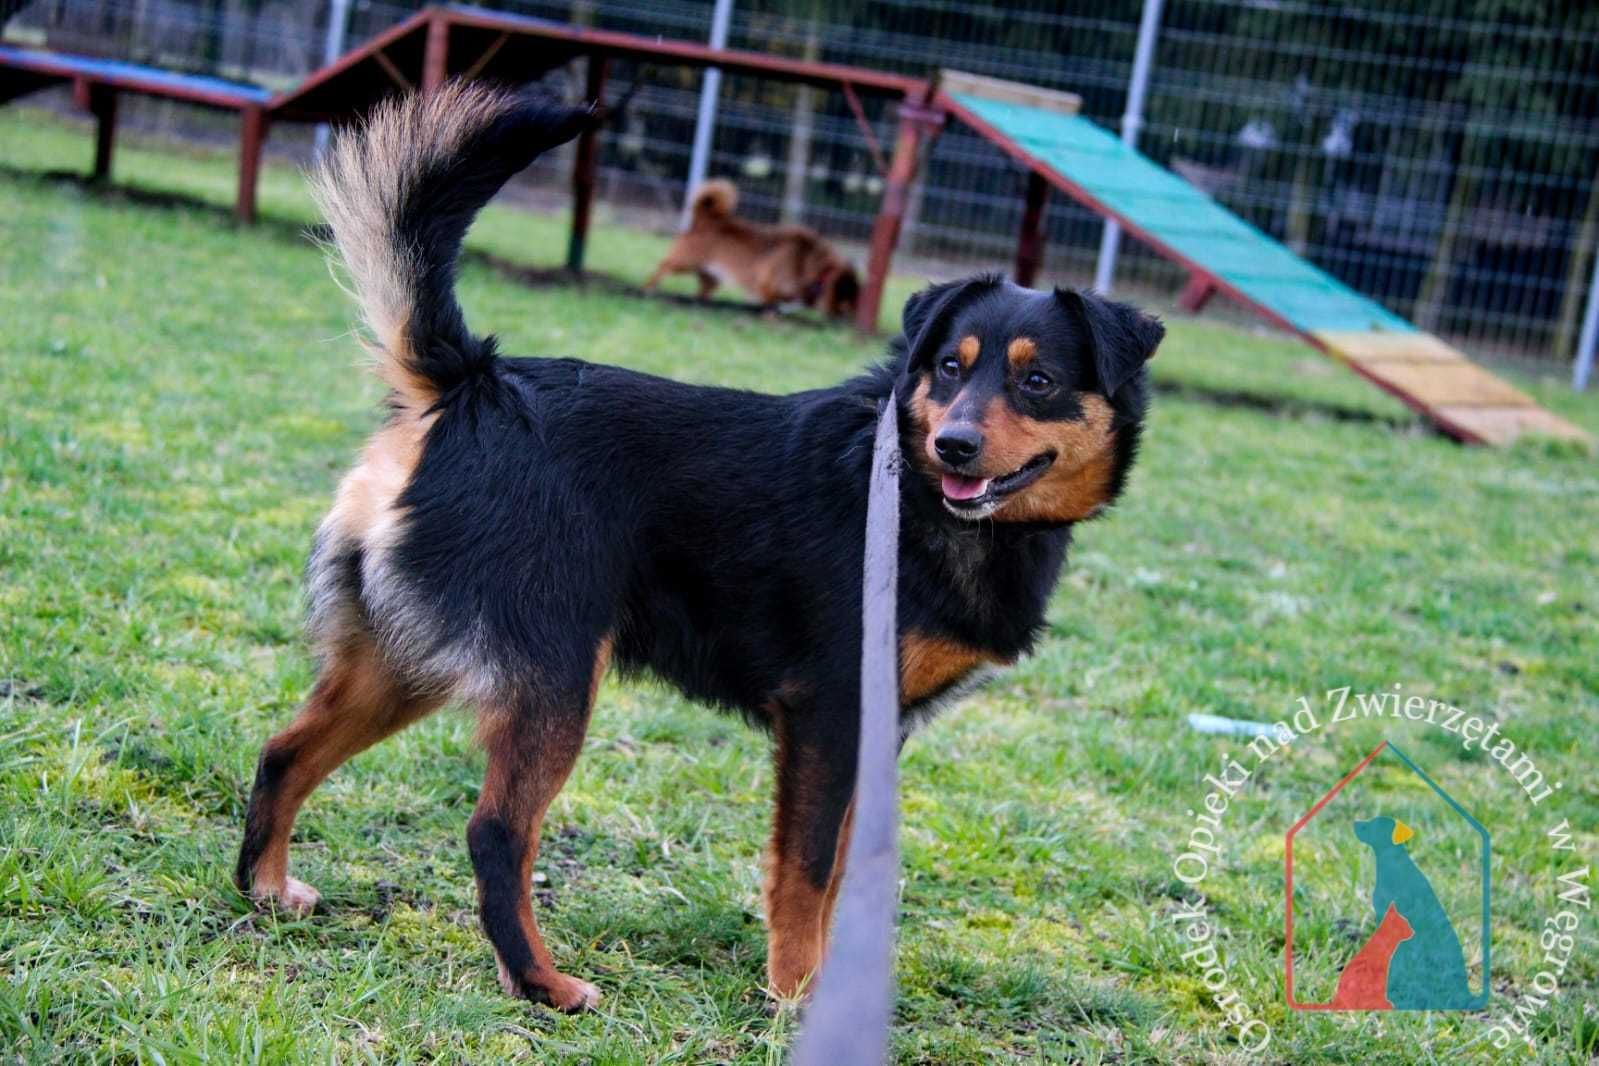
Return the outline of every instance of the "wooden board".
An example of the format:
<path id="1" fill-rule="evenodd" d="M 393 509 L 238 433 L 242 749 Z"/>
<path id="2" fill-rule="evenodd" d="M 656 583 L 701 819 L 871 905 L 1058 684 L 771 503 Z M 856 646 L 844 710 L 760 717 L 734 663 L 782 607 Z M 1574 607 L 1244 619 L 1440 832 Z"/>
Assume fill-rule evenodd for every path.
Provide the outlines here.
<path id="1" fill-rule="evenodd" d="M 1447 363 L 1355 360 L 1352 364 L 1357 371 L 1387 389 L 1410 396 L 1427 408 L 1443 406 L 1536 407 L 1534 400 L 1482 368 L 1463 360 Z"/>
<path id="2" fill-rule="evenodd" d="M 1541 436 L 1576 442 L 1593 448 L 1594 438 L 1581 428 L 1540 407 L 1532 406 L 1493 407 L 1483 406 L 1441 406 L 1434 409 L 1433 414 L 1439 422 L 1455 427 L 1457 435 L 1467 435 L 1483 443 L 1505 445 L 1523 436 Z"/>
<path id="3" fill-rule="evenodd" d="M 1081 111 L 1082 99 L 1078 94 L 944 68 L 940 76 L 940 87 L 943 91 L 962 93 L 989 100 L 1021 105 L 1061 114 L 1076 115 Z"/>
<path id="4" fill-rule="evenodd" d="M 1323 331 L 1314 332 L 1314 339 L 1333 354 L 1348 361 L 1466 362 L 1466 356 L 1435 336 L 1417 331 L 1392 332 L 1370 331 Z"/>
<path id="5" fill-rule="evenodd" d="M 1423 332 L 1351 331 L 1317 331 L 1312 338 L 1328 352 L 1438 424 L 1448 434 L 1474 442 L 1503 445 L 1525 435 L 1541 435 L 1593 445 L 1593 438 L 1579 427 L 1539 407 L 1534 399 L 1471 361 L 1441 339 Z"/>

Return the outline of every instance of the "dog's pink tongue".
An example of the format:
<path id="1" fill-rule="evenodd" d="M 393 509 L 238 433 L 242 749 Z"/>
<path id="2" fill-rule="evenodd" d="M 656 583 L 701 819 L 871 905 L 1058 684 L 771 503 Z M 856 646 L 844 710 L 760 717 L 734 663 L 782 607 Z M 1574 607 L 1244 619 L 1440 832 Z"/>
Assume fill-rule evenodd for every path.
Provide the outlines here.
<path id="1" fill-rule="evenodd" d="M 987 489 L 990 479 L 986 478 L 968 478 L 946 473 L 942 475 L 942 490 L 945 497 L 952 500 L 969 500 L 981 496 Z"/>

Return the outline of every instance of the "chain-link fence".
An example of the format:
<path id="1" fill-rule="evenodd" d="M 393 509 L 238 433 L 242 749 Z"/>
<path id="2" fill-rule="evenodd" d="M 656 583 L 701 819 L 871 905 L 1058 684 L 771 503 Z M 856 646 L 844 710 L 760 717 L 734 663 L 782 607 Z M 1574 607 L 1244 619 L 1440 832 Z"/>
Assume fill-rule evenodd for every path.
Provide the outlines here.
<path id="1" fill-rule="evenodd" d="M 1513 4 L 1444 0 L 1165 0 L 1139 147 L 1269 233 L 1363 293 L 1474 351 L 1562 360 L 1572 357 L 1599 238 L 1599 5 L 1533 0 Z M 729 46 L 923 75 L 944 66 L 1078 92 L 1090 119 L 1119 128 L 1142 4 L 1139 0 L 989 5 L 962 0 L 736 0 Z M 845 100 L 818 90 L 735 77 L 724 80 L 710 171 L 737 179 L 747 213 L 806 222 L 847 243 L 865 238 L 877 207 L 882 177 Z M 321 64 L 328 0 L 36 0 L 7 26 L 7 35 L 184 69 L 286 85 Z M 1008 264 L 1020 221 L 1020 173 L 991 146 L 953 126 L 937 142 L 912 197 L 902 254 L 964 268 Z M 645 84 L 602 151 L 601 195 L 672 225 L 688 168 L 699 77 L 678 68 L 642 71 L 621 66 L 612 84 Z M 503 0 L 495 6 L 539 17 L 649 34 L 703 39 L 710 22 L 711 0 Z M 1100 219 L 1057 198 L 1048 215 L 1046 278 L 1082 284 L 1092 279 Z M 1125 244 L 1116 284 L 1173 290 L 1183 279 L 1168 264 Z M 347 41 L 355 44 L 415 9 L 356 0 Z M 879 140 L 892 140 L 892 117 L 865 102 Z"/>

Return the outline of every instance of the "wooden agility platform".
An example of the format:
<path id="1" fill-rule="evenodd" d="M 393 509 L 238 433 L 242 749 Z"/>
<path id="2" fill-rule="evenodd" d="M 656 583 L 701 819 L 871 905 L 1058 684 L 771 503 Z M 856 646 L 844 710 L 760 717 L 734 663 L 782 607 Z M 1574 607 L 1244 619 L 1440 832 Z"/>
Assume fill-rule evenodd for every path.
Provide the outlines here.
<path id="1" fill-rule="evenodd" d="M 1113 220 L 1157 252 L 1189 270 L 1191 280 L 1180 303 L 1194 311 L 1218 291 L 1307 341 L 1408 405 L 1453 438 L 1469 443 L 1506 444 L 1524 434 L 1537 434 L 1594 444 L 1587 432 L 1537 405 L 1530 397 L 1474 363 L 1458 351 L 1342 283 L 1095 124 L 1052 101 L 1029 99 L 1026 86 L 1004 84 L 995 92 L 988 78 L 946 82 L 937 104 L 1030 170 L 1027 208 L 1017 255 L 1017 279 L 1027 285 L 1041 258 L 1043 206 L 1048 187 L 1055 188 L 1096 213 Z"/>
<path id="2" fill-rule="evenodd" d="M 1458 439 L 1504 445 L 1527 433 L 1593 444 L 1592 439 L 1585 431 L 1539 406 L 1532 398 L 1475 364 L 1464 355 L 1436 337 L 1425 333 L 1387 333 L 1322 331 L 1312 338 L 1319 348 L 1428 417 Z"/>

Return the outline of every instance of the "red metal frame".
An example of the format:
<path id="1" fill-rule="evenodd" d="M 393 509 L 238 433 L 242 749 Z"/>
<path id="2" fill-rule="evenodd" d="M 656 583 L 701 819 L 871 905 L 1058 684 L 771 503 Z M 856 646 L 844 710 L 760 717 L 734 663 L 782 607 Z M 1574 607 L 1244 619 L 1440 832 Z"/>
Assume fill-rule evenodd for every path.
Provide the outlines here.
<path id="1" fill-rule="evenodd" d="M 617 57 L 658 62 L 671 59 L 679 65 L 721 68 L 724 73 L 807 83 L 826 89 L 848 83 L 877 92 L 907 96 L 919 91 L 926 83 L 919 79 L 891 73 L 814 61 L 773 56 L 741 50 L 714 49 L 700 43 L 652 38 L 619 32 L 545 22 L 480 10 L 447 7 L 435 9 L 453 24 L 521 33 L 532 36 L 584 45 L 583 52 L 605 52 Z"/>
<path id="2" fill-rule="evenodd" d="M 857 308 L 856 326 L 861 332 L 871 333 L 876 331 L 888 273 L 900 233 L 909 190 L 919 164 L 923 139 L 934 137 L 943 124 L 944 114 L 926 106 L 925 100 L 937 90 L 930 83 L 924 86 L 923 103 L 913 103 L 908 100 L 899 105 L 898 132 L 879 213 L 874 223 L 869 248 L 865 282 Z"/>
<path id="3" fill-rule="evenodd" d="M 31 71 L 77 85 L 106 87 L 110 89 L 180 101 L 222 110 L 238 111 L 249 102 L 246 97 L 188 84 L 145 80 L 133 75 L 107 71 L 88 72 L 68 61 L 68 57 L 43 50 L 28 49 L 6 42 L 8 47 L 26 52 L 26 59 L 20 62 L 0 57 L 0 65 Z M 83 98 L 78 96 L 79 105 L 83 105 Z"/>
<path id="4" fill-rule="evenodd" d="M 594 196 L 599 146 L 599 129 L 592 125 L 579 136 L 573 170 L 573 197 L 572 218 L 566 269 L 574 273 L 582 272 Z M 611 61 L 605 54 L 588 58 L 585 89 L 586 98 L 593 101 L 602 101 Z"/>
<path id="5" fill-rule="evenodd" d="M 236 210 L 242 221 L 254 220 L 261 149 L 272 121 L 336 121 L 350 117 L 350 110 L 307 109 L 298 104 L 368 58 L 408 82 L 385 50 L 417 33 L 424 34 L 419 84 L 425 92 L 442 84 L 449 74 L 450 31 L 455 26 L 499 32 L 488 57 L 515 34 L 568 45 L 572 57 L 589 57 L 591 73 L 617 58 L 694 67 L 717 67 L 727 73 L 802 83 L 842 92 L 866 135 L 871 155 L 887 177 L 883 205 L 874 224 L 864 289 L 856 318 L 861 328 L 874 331 L 886 278 L 902 223 L 909 186 L 919 165 L 922 145 L 943 124 L 943 113 L 930 105 L 936 90 L 931 83 L 899 74 L 737 50 L 719 50 L 700 43 L 654 39 L 623 33 L 557 24 L 507 14 L 454 7 L 431 7 L 419 12 L 305 78 L 298 86 L 260 103 L 184 86 L 150 86 L 128 78 L 91 79 L 116 88 L 237 111 L 241 114 L 240 166 Z M 580 141 L 574 181 L 574 214 L 568 264 L 580 269 L 592 204 L 594 167 L 598 149 L 596 132 Z M 899 135 L 892 160 L 886 163 L 858 95 L 863 90 L 900 98 Z M 102 132 L 106 147 L 100 157 L 108 170 L 115 116 L 105 104 Z M 42 52 L 35 68 L 60 72 L 63 79 L 78 76 Z M 604 86 L 590 81 L 589 91 L 596 99 Z M 476 70 L 488 61 L 480 56 Z"/>
<path id="6" fill-rule="evenodd" d="M 846 81 L 841 86 L 842 93 L 855 118 L 857 125 L 866 141 L 869 152 L 880 175 L 886 176 L 889 168 L 883 155 L 881 145 L 864 111 L 863 107 L 852 85 Z"/>
<path id="7" fill-rule="evenodd" d="M 1026 287 L 1032 287 L 1042 262 L 1044 253 L 1044 225 L 1049 189 L 1048 183 L 1037 171 L 1031 170 L 1027 174 L 1024 211 L 1019 233 L 1014 271 L 1014 279 L 1017 284 Z"/>
<path id="8" fill-rule="evenodd" d="M 1209 278 L 1192 274 L 1178 297 L 1177 302 L 1182 309 L 1191 313 L 1198 313 L 1216 293 L 1216 287 Z"/>
<path id="9" fill-rule="evenodd" d="M 245 224 L 253 224 L 256 218 L 256 198 L 260 161 L 269 123 L 264 107 L 250 105 L 241 112 L 241 130 L 238 184 L 235 209 L 236 217 Z"/>
<path id="10" fill-rule="evenodd" d="M 65 56 L 47 52 L 27 50 L 22 58 L 0 58 L 0 65 L 72 83 L 74 105 L 92 114 L 96 122 L 94 159 L 90 180 L 103 181 L 110 178 L 114 157 L 119 97 L 125 93 L 155 97 L 239 113 L 241 119 L 239 176 L 235 211 L 242 222 L 254 221 L 255 197 L 260 156 L 266 130 L 266 100 L 254 100 L 245 95 L 111 70 L 86 70 Z"/>
<path id="11" fill-rule="evenodd" d="M 424 13 L 427 25 L 421 85 L 422 92 L 431 92 L 442 86 L 448 74 L 448 51 L 450 22 L 439 9 L 430 9 Z"/>
<path id="12" fill-rule="evenodd" d="M 84 96 L 84 106 L 96 119 L 96 139 L 92 178 L 96 181 L 108 181 L 111 174 L 114 150 L 118 108 L 118 93 L 108 85 L 83 82 L 80 89 L 75 86 L 75 94 Z"/>
<path id="13" fill-rule="evenodd" d="M 297 86 L 277 95 L 268 105 L 272 112 L 293 108 L 294 102 L 378 51 L 427 26 L 431 36 L 434 25 L 472 27 L 578 45 L 573 54 L 598 54 L 657 63 L 667 61 L 690 67 L 718 66 L 726 73 L 800 82 L 831 89 L 848 84 L 872 91 L 905 97 L 920 91 L 926 83 L 908 76 L 820 62 L 771 56 L 740 50 L 717 50 L 695 42 L 655 39 L 625 33 L 551 23 L 508 14 L 452 7 L 432 7 L 422 10 L 310 75 Z"/>
<path id="14" fill-rule="evenodd" d="M 546 22 L 508 14 L 455 7 L 426 8 L 306 78 L 299 86 L 273 97 L 267 114 L 301 120 L 326 120 L 347 117 L 304 108 L 299 103 L 368 58 L 378 59 L 393 45 L 416 34 L 426 34 L 421 87 L 432 88 L 448 77 L 449 33 L 454 26 L 499 33 L 486 56 L 491 56 L 514 34 L 566 45 L 572 57 L 587 56 L 593 69 L 602 62 L 619 58 L 692 67 L 717 67 L 727 73 L 802 83 L 842 92 L 862 128 L 875 163 L 888 179 L 882 208 L 875 222 L 864 289 L 856 318 L 863 329 L 874 330 L 884 285 L 902 220 L 907 190 L 918 166 L 922 141 L 942 124 L 943 114 L 928 106 L 934 91 L 929 82 L 898 74 L 736 50 L 719 50 L 694 42 L 653 39 L 630 34 Z M 592 174 L 585 173 L 597 156 L 597 133 L 581 139 L 574 179 L 573 227 L 568 252 L 568 267 L 581 269 L 592 200 Z M 859 91 L 877 92 L 920 104 L 901 114 L 901 143 L 897 143 L 893 161 L 886 161 L 859 99 Z M 481 57 L 466 73 L 480 71 L 488 59 Z M 589 87 L 591 99 L 599 96 L 592 82 Z"/>
<path id="15" fill-rule="evenodd" d="M 277 95 L 268 104 L 269 111 L 279 113 L 291 110 L 294 101 L 371 56 L 384 52 L 388 47 L 430 23 L 433 9 L 424 9 L 402 22 L 388 29 L 341 56 L 333 62 L 311 73 L 296 86 Z M 348 118 L 346 112 L 316 112 L 293 111 L 296 120 L 321 122 Z"/>

